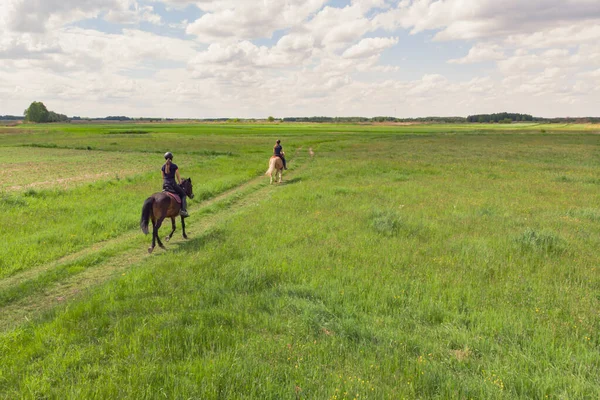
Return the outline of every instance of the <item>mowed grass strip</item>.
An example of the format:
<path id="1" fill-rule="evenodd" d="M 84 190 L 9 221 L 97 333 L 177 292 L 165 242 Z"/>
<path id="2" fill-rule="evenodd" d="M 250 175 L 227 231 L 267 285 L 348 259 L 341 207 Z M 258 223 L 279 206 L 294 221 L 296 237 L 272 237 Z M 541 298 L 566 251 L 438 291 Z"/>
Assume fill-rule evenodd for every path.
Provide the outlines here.
<path id="1" fill-rule="evenodd" d="M 597 211 L 597 185 L 587 179 L 599 169 L 592 159 L 599 139 L 596 135 L 505 135 L 467 135 L 358 137 L 337 142 L 323 139 L 315 148 L 316 156 L 289 184 L 265 189 L 265 197 L 172 252 L 160 253 L 70 305 L 56 309 L 43 319 L 4 333 L 0 339 L 1 387 L 3 397 L 118 398 L 406 398 L 595 398 L 600 395 L 598 337 L 600 292 Z"/>
<path id="2" fill-rule="evenodd" d="M 147 171 L 156 170 L 157 161 L 160 162 L 160 156 L 150 157 L 144 153 L 131 154 L 119 152 L 106 152 L 66 149 L 44 148 L 0 147 L 0 164 L 10 165 L 10 168 L 3 168 L 0 172 L 0 189 L 9 192 L 23 192 L 29 189 L 66 189 L 91 183 L 102 180 L 123 179 L 135 176 Z"/>

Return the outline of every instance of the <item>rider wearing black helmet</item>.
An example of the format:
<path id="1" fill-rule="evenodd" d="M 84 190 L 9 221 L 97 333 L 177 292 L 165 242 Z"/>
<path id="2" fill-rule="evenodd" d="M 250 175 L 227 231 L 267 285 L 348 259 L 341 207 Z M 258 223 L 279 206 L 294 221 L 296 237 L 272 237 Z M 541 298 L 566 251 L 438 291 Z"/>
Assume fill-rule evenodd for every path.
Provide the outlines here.
<path id="1" fill-rule="evenodd" d="M 285 170 L 287 170 L 286 161 L 285 159 L 283 150 L 281 145 L 281 141 L 279 139 L 276 141 L 276 145 L 274 147 L 274 156 L 276 156 L 280 158 L 281 159 Z"/>
<path id="2" fill-rule="evenodd" d="M 166 162 L 162 167 L 163 187 L 163 191 L 175 192 L 180 196 L 182 203 L 180 213 L 181 217 L 188 217 L 186 196 L 185 192 L 179 185 L 181 181 L 177 165 L 172 162 L 173 156 L 172 152 L 167 152 L 164 156 Z M 175 180 L 176 177 L 177 183 Z"/>

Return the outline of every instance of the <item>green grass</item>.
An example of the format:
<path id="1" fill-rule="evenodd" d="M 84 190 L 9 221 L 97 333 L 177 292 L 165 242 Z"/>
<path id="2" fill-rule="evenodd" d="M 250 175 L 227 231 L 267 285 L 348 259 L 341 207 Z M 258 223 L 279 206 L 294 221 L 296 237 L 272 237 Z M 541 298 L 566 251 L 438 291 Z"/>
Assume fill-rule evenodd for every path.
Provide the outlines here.
<path id="1" fill-rule="evenodd" d="M 30 321 L 0 333 L 0 398 L 357 398 L 599 398 L 600 363 L 600 253 L 600 209 L 597 202 L 598 150 L 600 139 L 592 126 L 476 126 L 198 125 L 143 125 L 25 127 L 30 133 L 8 133 L 10 146 L 0 147 L 0 159 L 29 143 L 56 143 L 56 148 L 35 147 L 43 163 L 65 150 L 74 166 L 79 146 L 91 146 L 99 154 L 147 162 L 148 168 L 130 176 L 62 189 L 25 189 L 2 192 L 2 240 L 0 276 L 15 284 L 0 287 L 0 307 L 38 295 L 85 271 L 106 268 L 117 253 L 133 262 L 124 272 L 93 286 L 78 297 L 31 316 Z M 179 164 L 194 180 L 198 205 L 263 173 L 274 137 L 281 137 L 291 160 L 287 183 L 278 186 L 255 183 L 231 192 L 219 201 L 194 210 L 187 226 L 190 240 L 167 244 L 168 250 L 140 258 L 146 247 L 119 237 L 136 231 L 142 201 L 159 184 L 152 163 L 164 142 L 184 160 Z M 94 245 L 99 250 L 67 262 L 59 258 Z M 37 266 L 52 262 L 57 266 L 35 273 Z M 103 249 L 101 241 L 111 238 L 115 244 Z M 197 156 L 206 151 L 232 154 Z"/>

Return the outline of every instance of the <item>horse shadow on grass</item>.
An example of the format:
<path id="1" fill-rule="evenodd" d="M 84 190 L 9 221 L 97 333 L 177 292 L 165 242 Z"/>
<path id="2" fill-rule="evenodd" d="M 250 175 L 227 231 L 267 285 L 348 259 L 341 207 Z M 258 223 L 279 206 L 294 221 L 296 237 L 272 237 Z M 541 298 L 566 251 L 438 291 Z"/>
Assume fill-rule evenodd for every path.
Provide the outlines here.
<path id="1" fill-rule="evenodd" d="M 302 181 L 302 178 L 300 177 L 296 177 L 289 180 L 281 181 L 283 182 L 279 183 L 277 184 L 283 186 L 285 185 L 289 185 L 298 183 Z"/>
<path id="2" fill-rule="evenodd" d="M 168 251 L 177 253 L 195 251 L 204 247 L 211 243 L 222 243 L 226 241 L 226 232 L 222 229 L 215 228 L 202 233 L 198 236 L 189 238 L 189 239 L 166 246 L 166 250 Z M 194 233 L 190 235 L 188 231 L 188 238 Z"/>

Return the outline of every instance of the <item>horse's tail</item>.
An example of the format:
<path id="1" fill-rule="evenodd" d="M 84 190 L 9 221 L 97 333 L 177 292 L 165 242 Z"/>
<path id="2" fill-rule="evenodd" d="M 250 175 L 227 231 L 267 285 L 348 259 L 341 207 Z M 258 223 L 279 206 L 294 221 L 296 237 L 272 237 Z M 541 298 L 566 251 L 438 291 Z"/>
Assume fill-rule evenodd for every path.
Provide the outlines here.
<path id="1" fill-rule="evenodd" d="M 150 216 L 151 214 L 154 201 L 153 197 L 148 197 L 145 201 L 143 205 L 140 226 L 141 229 L 144 234 L 148 234 L 149 232 L 148 228 Z"/>
<path id="2" fill-rule="evenodd" d="M 268 176 L 273 174 L 273 170 L 274 171 L 276 167 L 276 163 L 277 159 L 278 158 L 275 157 L 271 158 L 269 164 L 269 168 L 265 174 L 266 175 Z"/>

